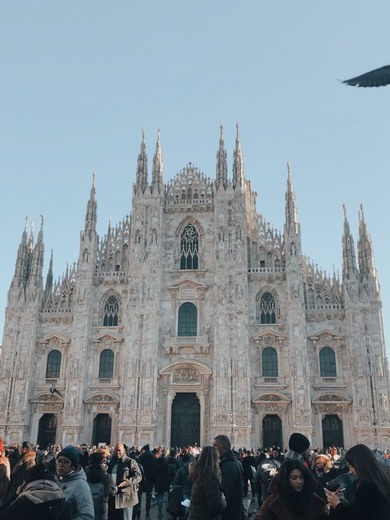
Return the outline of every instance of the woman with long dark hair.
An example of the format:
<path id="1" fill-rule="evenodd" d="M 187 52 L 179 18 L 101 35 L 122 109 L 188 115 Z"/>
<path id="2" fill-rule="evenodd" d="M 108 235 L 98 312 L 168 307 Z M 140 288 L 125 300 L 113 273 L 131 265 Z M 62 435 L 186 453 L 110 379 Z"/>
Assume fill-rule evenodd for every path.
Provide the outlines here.
<path id="1" fill-rule="evenodd" d="M 220 488 L 221 478 L 221 474 L 219 466 L 219 457 L 217 449 L 213 446 L 205 446 L 202 450 L 198 460 L 190 468 L 189 478 L 192 482 L 192 487 L 190 508 L 188 514 L 188 520 L 211 520 L 220 515 L 226 509 L 226 502 L 222 495 Z"/>
<path id="2" fill-rule="evenodd" d="M 271 482 L 269 489 L 269 496 L 265 501 L 258 512 L 254 515 L 253 520 L 321 520 L 326 518 L 325 508 L 326 504 L 324 500 L 314 493 L 316 482 L 310 471 L 300 460 L 287 459 L 282 462 L 277 474 Z"/>
<path id="3" fill-rule="evenodd" d="M 327 499 L 332 508 L 331 513 L 332 517 L 344 520 L 390 520 L 390 480 L 376 458 L 373 452 L 364 444 L 358 444 L 347 451 L 345 458 L 349 465 L 351 474 L 357 476 L 354 501 L 350 505 L 342 500 L 334 493 L 327 491 Z"/>

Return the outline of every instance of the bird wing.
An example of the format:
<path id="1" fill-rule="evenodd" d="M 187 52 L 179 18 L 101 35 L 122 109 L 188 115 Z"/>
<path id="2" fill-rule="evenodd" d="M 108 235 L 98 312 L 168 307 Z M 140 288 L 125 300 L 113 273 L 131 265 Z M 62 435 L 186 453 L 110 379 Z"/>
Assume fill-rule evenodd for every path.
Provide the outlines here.
<path id="1" fill-rule="evenodd" d="M 390 84 L 390 65 L 387 65 L 356 77 L 343 81 L 343 83 L 351 86 L 366 87 L 376 87 L 385 86 Z"/>

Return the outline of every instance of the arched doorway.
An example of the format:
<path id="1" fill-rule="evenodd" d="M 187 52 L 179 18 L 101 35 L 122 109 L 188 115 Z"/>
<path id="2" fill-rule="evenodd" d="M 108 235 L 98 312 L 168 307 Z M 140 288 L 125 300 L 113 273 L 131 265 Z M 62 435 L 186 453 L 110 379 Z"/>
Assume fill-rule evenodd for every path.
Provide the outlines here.
<path id="1" fill-rule="evenodd" d="M 112 424 L 111 417 L 107 414 L 97 414 L 93 421 L 93 427 L 92 444 L 97 446 L 101 443 L 107 444 L 111 444 L 111 422 Z"/>
<path id="2" fill-rule="evenodd" d="M 343 425 L 341 419 L 336 415 L 326 415 L 322 421 L 323 444 L 324 450 L 330 446 L 342 447 L 344 446 L 343 431 Z"/>
<path id="3" fill-rule="evenodd" d="M 57 423 L 57 419 L 56 415 L 52 414 L 43 414 L 39 421 L 37 444 L 43 449 L 45 449 L 50 445 L 55 444 L 56 438 Z"/>
<path id="4" fill-rule="evenodd" d="M 263 419 L 262 425 L 263 437 L 263 448 L 271 447 L 276 445 L 283 449 L 283 442 L 282 421 L 278 415 L 268 414 Z"/>
<path id="5" fill-rule="evenodd" d="M 200 444 L 200 403 L 195 393 L 177 393 L 172 403 L 171 437 L 171 441 L 170 445 L 173 447 L 181 447 L 191 445 Z"/>

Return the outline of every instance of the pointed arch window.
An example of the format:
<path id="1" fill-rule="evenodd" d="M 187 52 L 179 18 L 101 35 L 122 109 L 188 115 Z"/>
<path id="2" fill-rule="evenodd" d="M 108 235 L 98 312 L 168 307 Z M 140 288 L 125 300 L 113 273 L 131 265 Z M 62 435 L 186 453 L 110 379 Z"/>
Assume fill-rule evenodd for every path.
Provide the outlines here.
<path id="1" fill-rule="evenodd" d="M 114 295 L 110 295 L 107 300 L 104 307 L 103 326 L 118 326 L 119 301 Z"/>
<path id="2" fill-rule="evenodd" d="M 199 235 L 197 229 L 192 225 L 187 225 L 183 231 L 181 235 L 181 240 L 180 265 L 180 269 L 198 269 L 199 265 Z"/>
<path id="3" fill-rule="evenodd" d="M 262 377 L 278 377 L 278 358 L 277 353 L 275 349 L 270 347 L 266 347 L 262 352 Z"/>
<path id="4" fill-rule="evenodd" d="M 276 323 L 276 302 L 274 297 L 270 292 L 265 292 L 258 298 L 257 305 L 257 318 L 261 324 L 272 324 Z"/>
<path id="5" fill-rule="evenodd" d="M 110 349 L 106 349 L 101 352 L 100 356 L 99 371 L 99 379 L 106 378 L 113 378 L 114 358 L 114 352 Z"/>
<path id="6" fill-rule="evenodd" d="M 46 378 L 59 378 L 60 376 L 61 362 L 62 356 L 60 351 L 56 350 L 53 350 L 49 352 L 47 360 L 46 373 Z"/>
<path id="7" fill-rule="evenodd" d="M 325 347 L 320 350 L 319 356 L 320 368 L 320 377 L 337 377 L 336 364 L 336 360 L 335 353 L 333 349 L 329 347 Z"/>
<path id="8" fill-rule="evenodd" d="M 178 336 L 197 336 L 197 307 L 193 303 L 187 302 L 180 306 L 178 313 Z"/>

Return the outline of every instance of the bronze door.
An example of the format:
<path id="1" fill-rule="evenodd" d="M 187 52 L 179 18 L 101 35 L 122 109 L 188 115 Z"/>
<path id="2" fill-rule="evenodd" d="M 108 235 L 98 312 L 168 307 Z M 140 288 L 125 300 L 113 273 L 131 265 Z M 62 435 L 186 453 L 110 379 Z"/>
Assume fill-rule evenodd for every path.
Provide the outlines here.
<path id="1" fill-rule="evenodd" d="M 53 414 L 44 414 L 39 421 L 39 426 L 37 443 L 41 449 L 46 449 L 50 445 L 54 445 L 56 441 L 57 417 Z"/>
<path id="2" fill-rule="evenodd" d="M 171 438 L 171 447 L 182 447 L 190 445 L 200 445 L 200 403 L 195 393 L 177 393 L 172 405 Z"/>
<path id="3" fill-rule="evenodd" d="M 343 432 L 343 425 L 341 419 L 336 415 L 327 415 L 323 418 L 322 422 L 323 444 L 323 448 L 326 449 L 331 446 L 340 447 L 344 447 Z"/>

